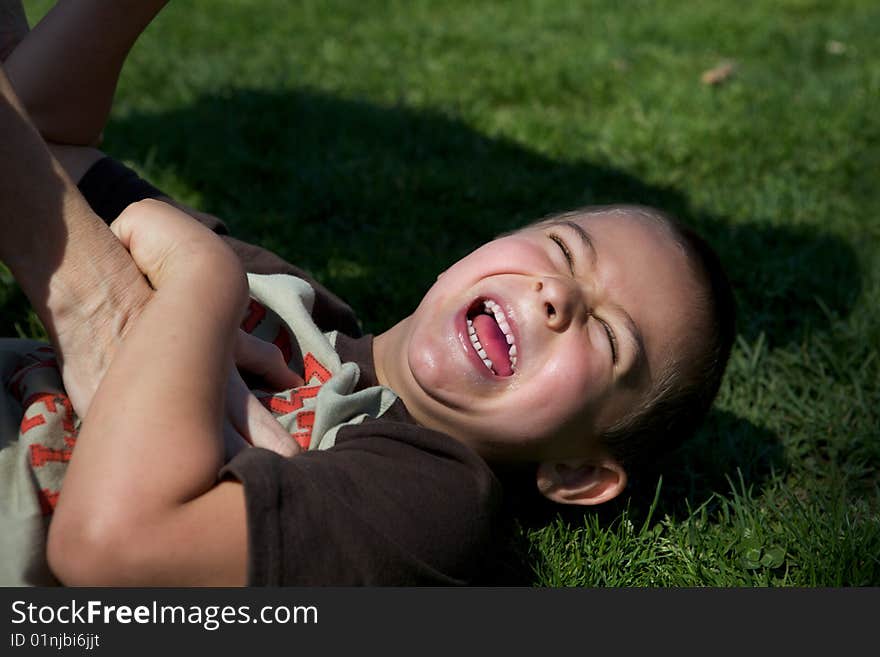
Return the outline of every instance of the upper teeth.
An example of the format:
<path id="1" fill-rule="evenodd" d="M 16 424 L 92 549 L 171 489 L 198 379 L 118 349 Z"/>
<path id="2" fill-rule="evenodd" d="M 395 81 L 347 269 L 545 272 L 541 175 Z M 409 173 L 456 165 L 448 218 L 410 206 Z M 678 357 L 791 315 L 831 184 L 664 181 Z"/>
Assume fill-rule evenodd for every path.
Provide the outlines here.
<path id="1" fill-rule="evenodd" d="M 517 350 L 514 337 L 506 318 L 500 305 L 493 301 L 488 299 L 483 302 L 485 311 L 494 315 L 496 322 L 502 331 L 509 346 L 508 355 L 509 355 L 511 368 L 515 371 L 517 362 Z M 468 318 L 467 322 L 469 337 L 475 349 L 482 360 L 486 367 L 494 372 L 493 363 L 488 357 L 487 353 L 478 339 L 476 333 L 472 320 Z"/>

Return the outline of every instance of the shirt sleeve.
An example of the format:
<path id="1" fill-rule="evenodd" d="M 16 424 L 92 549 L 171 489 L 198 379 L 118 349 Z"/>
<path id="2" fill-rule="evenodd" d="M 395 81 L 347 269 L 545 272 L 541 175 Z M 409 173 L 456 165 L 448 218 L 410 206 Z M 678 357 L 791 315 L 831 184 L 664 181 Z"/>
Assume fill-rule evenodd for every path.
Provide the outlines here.
<path id="1" fill-rule="evenodd" d="M 481 569 L 480 558 L 492 536 L 500 496 L 495 478 L 479 457 L 443 434 L 413 438 L 413 434 L 427 430 L 414 427 L 383 429 L 385 435 L 374 435 L 370 426 L 349 427 L 349 436 L 330 450 L 303 453 L 288 460 L 266 450 L 251 448 L 239 454 L 223 471 L 244 483 L 249 533 L 249 581 L 251 585 L 290 586 L 340 585 L 463 585 L 471 582 Z"/>

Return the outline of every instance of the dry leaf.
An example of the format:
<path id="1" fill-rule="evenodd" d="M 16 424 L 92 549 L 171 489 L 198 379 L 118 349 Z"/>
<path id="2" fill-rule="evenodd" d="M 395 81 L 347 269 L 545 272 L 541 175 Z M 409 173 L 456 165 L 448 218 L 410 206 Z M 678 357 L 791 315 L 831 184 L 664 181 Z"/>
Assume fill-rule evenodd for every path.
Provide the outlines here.
<path id="1" fill-rule="evenodd" d="M 734 62 L 729 60 L 719 63 L 717 66 L 702 73 L 701 80 L 703 84 L 711 85 L 715 85 L 723 82 L 730 78 L 734 72 L 736 67 Z"/>
<path id="2" fill-rule="evenodd" d="M 826 51 L 830 54 L 838 55 L 843 54 L 846 50 L 846 45 L 839 41 L 831 40 L 826 43 Z"/>

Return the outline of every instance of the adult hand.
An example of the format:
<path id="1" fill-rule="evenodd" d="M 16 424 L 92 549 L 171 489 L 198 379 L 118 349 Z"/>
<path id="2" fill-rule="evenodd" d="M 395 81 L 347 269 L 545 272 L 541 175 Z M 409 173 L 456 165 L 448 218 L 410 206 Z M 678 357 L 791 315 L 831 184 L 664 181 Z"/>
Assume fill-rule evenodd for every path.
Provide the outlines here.
<path id="1" fill-rule="evenodd" d="M 82 418 L 87 414 L 93 397 L 118 347 L 152 295 L 152 290 L 133 261 L 124 251 L 105 255 L 101 264 L 105 271 L 113 272 L 95 288 L 79 290 L 80 297 L 69 299 L 62 310 L 55 312 L 52 318 L 52 340 L 56 348 L 66 391 L 76 413 Z M 85 268 L 95 263 L 84 263 Z"/>

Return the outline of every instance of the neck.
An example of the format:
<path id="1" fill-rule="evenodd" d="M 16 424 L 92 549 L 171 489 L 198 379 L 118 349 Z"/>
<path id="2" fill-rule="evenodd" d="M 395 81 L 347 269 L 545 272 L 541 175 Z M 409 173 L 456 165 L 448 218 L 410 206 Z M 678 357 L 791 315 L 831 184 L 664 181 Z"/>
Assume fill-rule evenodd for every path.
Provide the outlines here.
<path id="1" fill-rule="evenodd" d="M 405 363 L 405 352 L 402 353 L 402 346 L 406 342 L 401 338 L 405 333 L 408 317 L 382 333 L 374 336 L 372 348 L 375 372 L 379 384 L 390 388 L 400 396 L 402 387 L 398 370 L 401 365 Z"/>
<path id="2" fill-rule="evenodd" d="M 373 338 L 373 350 L 374 366 L 378 383 L 392 389 L 405 405 L 408 412 L 419 425 L 455 436 L 452 431 L 429 412 L 419 400 L 420 390 L 409 369 L 407 350 L 411 317 L 407 317 L 386 331 Z"/>

